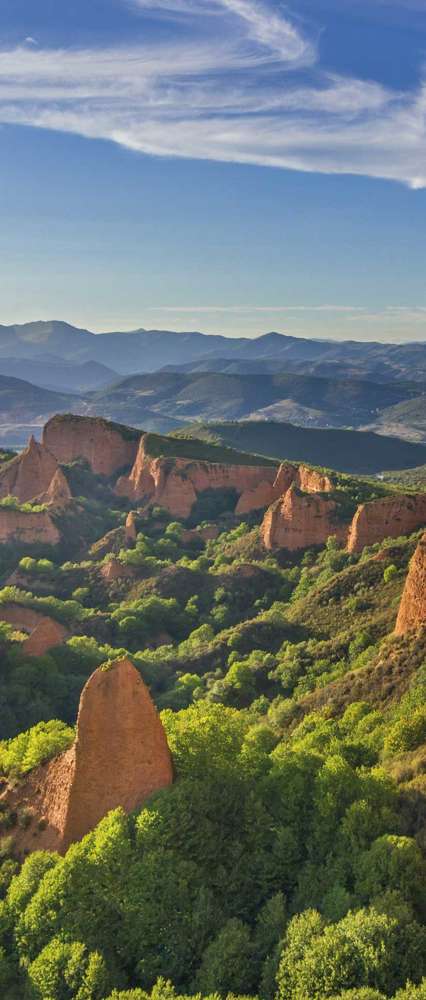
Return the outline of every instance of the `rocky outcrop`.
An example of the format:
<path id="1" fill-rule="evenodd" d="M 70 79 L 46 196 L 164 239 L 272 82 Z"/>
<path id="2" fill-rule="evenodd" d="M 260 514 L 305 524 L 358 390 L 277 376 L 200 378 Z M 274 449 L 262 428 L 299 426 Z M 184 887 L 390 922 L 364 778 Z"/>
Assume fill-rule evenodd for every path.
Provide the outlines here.
<path id="1" fill-rule="evenodd" d="M 154 458 L 146 452 L 145 435 L 143 435 L 140 442 L 137 456 L 130 475 L 119 479 L 116 490 L 118 494 L 148 504 L 163 507 L 175 517 L 187 518 L 198 496 L 206 490 L 234 489 L 238 496 L 257 489 L 261 484 L 273 484 L 276 474 L 276 466 L 232 465 L 181 458 Z M 246 505 L 245 510 L 253 509 Z"/>
<path id="2" fill-rule="evenodd" d="M 66 628 L 56 621 L 48 617 L 44 617 L 36 626 L 28 638 L 22 643 L 22 650 L 26 655 L 35 656 L 42 656 L 50 649 L 62 644 L 68 634 Z"/>
<path id="3" fill-rule="evenodd" d="M 65 507 L 72 501 L 72 494 L 67 480 L 62 470 L 58 467 L 46 493 L 41 498 L 47 504 L 57 507 Z"/>
<path id="4" fill-rule="evenodd" d="M 60 533 L 48 511 L 26 512 L 8 508 L 0 507 L 0 542 L 13 542 L 25 544 L 31 544 L 42 543 L 56 545 L 60 540 Z"/>
<path id="5" fill-rule="evenodd" d="M 110 582 L 117 580 L 128 579 L 134 576 L 134 571 L 131 566 L 126 566 L 125 564 L 114 558 L 110 558 L 107 562 L 105 562 L 100 571 L 101 575 L 105 581 Z"/>
<path id="6" fill-rule="evenodd" d="M 161 506 L 174 516 L 184 518 L 189 516 L 191 509 L 199 494 L 209 489 L 234 489 L 239 496 L 248 491 L 254 490 L 263 483 L 273 483 L 276 476 L 276 468 L 272 466 L 239 465 L 225 464 L 181 458 L 152 457 L 146 450 L 145 435 L 142 435 L 137 455 L 130 476 L 120 478 L 117 484 L 117 493 L 148 504 Z"/>
<path id="7" fill-rule="evenodd" d="M 360 505 L 355 513 L 348 536 L 348 550 L 354 553 L 362 551 L 364 547 L 380 542 L 389 537 L 394 538 L 412 533 L 426 524 L 426 493 L 421 494 L 397 494 Z"/>
<path id="8" fill-rule="evenodd" d="M 395 630 L 396 634 L 402 635 L 421 626 L 426 624 L 426 533 L 418 545 L 411 561 L 399 609 Z"/>
<path id="9" fill-rule="evenodd" d="M 293 483 L 283 496 L 272 504 L 266 513 L 261 526 L 261 534 L 264 545 L 268 550 L 278 547 L 293 551 L 312 546 L 324 544 L 330 535 L 335 535 L 340 542 L 346 540 L 347 526 L 339 519 L 337 506 L 333 499 L 314 493 L 304 493 Z"/>
<path id="10" fill-rule="evenodd" d="M 252 489 L 245 490 L 241 495 L 238 501 L 235 512 L 238 515 L 243 515 L 252 511 L 261 509 L 272 503 L 276 495 L 274 488 L 274 484 L 266 481 L 262 481 Z"/>
<path id="11" fill-rule="evenodd" d="M 41 613 L 29 607 L 26 607 L 18 603 L 11 602 L 9 603 L 0 604 L 0 621 L 6 622 L 16 628 L 17 630 L 30 633 L 44 620 L 45 616 Z"/>
<path id="12" fill-rule="evenodd" d="M 94 473 L 108 477 L 131 465 L 136 459 L 140 434 L 136 431 L 110 423 L 104 419 L 71 415 L 57 415 L 47 422 L 43 432 L 43 443 L 60 463 L 69 463 L 80 458 L 86 459 Z"/>
<path id="13" fill-rule="evenodd" d="M 125 540 L 127 545 L 132 545 L 136 542 L 137 536 L 137 530 L 135 512 L 129 512 L 126 519 L 125 526 Z"/>
<path id="14" fill-rule="evenodd" d="M 247 490 L 241 495 L 236 508 L 236 513 L 242 515 L 251 511 L 268 506 L 280 497 L 285 494 L 293 483 L 306 493 L 324 493 L 331 492 L 334 488 L 330 477 L 308 466 L 282 462 L 274 480 L 266 479 L 253 489 Z"/>
<path id="15" fill-rule="evenodd" d="M 31 437 L 27 448 L 19 455 L 6 464 L 0 471 L 0 499 L 9 496 L 15 496 L 22 503 L 32 500 L 48 491 L 58 470 L 58 464 L 56 459 L 50 451 Z"/>
<path id="16" fill-rule="evenodd" d="M 64 853 L 70 844 L 79 840 L 94 828 L 109 811 L 120 806 L 128 812 L 140 807 L 152 793 L 170 785 L 173 780 L 172 762 L 163 726 L 144 682 L 129 660 L 123 659 L 95 670 L 82 691 L 78 715 L 76 740 L 72 747 L 45 765 L 36 769 L 12 791 L 4 793 L 3 801 L 19 810 L 19 803 L 25 802 L 33 816 L 31 827 L 16 833 L 14 849 L 19 856 L 31 850 L 49 849 Z"/>

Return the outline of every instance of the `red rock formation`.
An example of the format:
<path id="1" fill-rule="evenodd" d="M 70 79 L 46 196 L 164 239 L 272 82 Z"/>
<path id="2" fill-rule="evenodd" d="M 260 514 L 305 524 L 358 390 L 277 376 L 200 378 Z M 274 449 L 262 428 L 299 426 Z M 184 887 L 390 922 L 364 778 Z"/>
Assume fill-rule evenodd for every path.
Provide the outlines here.
<path id="1" fill-rule="evenodd" d="M 199 494 L 208 489 L 219 489 L 234 488 L 239 495 L 255 489 L 262 483 L 273 483 L 276 475 L 275 466 L 231 465 L 179 458 L 152 457 L 145 451 L 145 434 L 141 439 L 137 455 L 130 476 L 120 478 L 117 484 L 117 494 L 127 496 L 131 499 L 161 506 L 168 510 L 173 516 L 185 518 L 189 516 L 193 504 Z"/>
<path id="2" fill-rule="evenodd" d="M 252 511 L 261 509 L 272 503 L 276 496 L 273 483 L 263 481 L 252 489 L 246 490 L 242 493 L 238 501 L 235 511 L 236 515 L 243 515 Z"/>
<path id="3" fill-rule="evenodd" d="M 307 466 L 299 465 L 297 475 L 296 482 L 302 491 L 313 493 L 328 493 L 333 491 L 334 485 L 330 477 L 325 474 Z"/>
<path id="4" fill-rule="evenodd" d="M 39 849 L 57 850 L 63 854 L 70 844 L 81 839 L 111 810 L 120 806 L 128 812 L 141 806 L 152 793 L 170 785 L 173 780 L 172 761 L 162 723 L 140 674 L 127 659 L 114 662 L 109 668 L 98 668 L 89 679 L 82 692 L 78 715 L 76 741 L 72 747 L 45 765 L 34 770 L 17 788 L 11 798 L 6 791 L 4 798 L 8 805 L 29 804 L 34 818 L 30 829 L 17 833 L 14 848 L 17 853 Z M 44 821 L 40 830 L 40 819 Z"/>
<path id="5" fill-rule="evenodd" d="M 128 545 L 132 545 L 136 541 L 137 535 L 136 518 L 134 512 L 129 512 L 126 519 L 125 526 L 125 540 Z"/>
<path id="6" fill-rule="evenodd" d="M 346 540 L 347 526 L 338 519 L 336 503 L 332 500 L 315 494 L 304 493 L 293 483 L 284 495 L 271 506 L 266 513 L 261 526 L 261 534 L 265 547 L 269 549 L 280 547 L 292 551 L 312 546 L 324 544 L 330 535 L 334 535 L 341 541 Z"/>
<path id="7" fill-rule="evenodd" d="M 268 506 L 284 494 L 294 482 L 305 493 L 328 492 L 333 491 L 333 483 L 328 476 L 304 465 L 298 465 L 290 463 L 282 463 L 273 482 L 266 480 L 253 489 L 245 491 L 241 496 L 236 507 L 236 514 L 242 514 Z"/>
<path id="8" fill-rule="evenodd" d="M 28 513 L 8 508 L 0 508 L 0 542 L 7 542 L 11 541 L 28 544 L 43 543 L 55 545 L 60 541 L 60 534 L 48 511 L 34 512 Z"/>
<path id="9" fill-rule="evenodd" d="M 56 507 L 63 507 L 68 505 L 72 499 L 72 494 L 67 480 L 62 470 L 58 467 L 48 489 L 44 495 L 43 499 L 45 503 L 50 504 Z"/>
<path id="10" fill-rule="evenodd" d="M 410 564 L 396 622 L 395 632 L 400 635 L 426 624 L 426 533 L 419 543 Z"/>
<path id="11" fill-rule="evenodd" d="M 44 619 L 45 615 L 30 608 L 17 603 L 10 602 L 10 603 L 0 604 L 0 620 L 8 623 L 20 631 L 31 633 Z"/>
<path id="12" fill-rule="evenodd" d="M 117 559 L 113 558 L 105 562 L 100 571 L 102 577 L 108 582 L 115 581 L 113 580 L 128 579 L 134 575 L 133 567 L 127 566 Z"/>
<path id="13" fill-rule="evenodd" d="M 426 493 L 406 495 L 397 494 L 360 505 L 353 519 L 348 538 L 348 551 L 353 552 L 360 552 L 365 546 L 380 542 L 386 538 L 409 534 L 426 524 Z"/>
<path id="14" fill-rule="evenodd" d="M 39 622 L 31 633 L 28 639 L 23 642 L 22 647 L 23 652 L 27 655 L 36 656 L 42 656 L 50 649 L 62 644 L 68 634 L 66 628 L 56 621 L 46 616 Z"/>
<path id="15" fill-rule="evenodd" d="M 6 464 L 0 471 L 0 499 L 11 495 L 16 497 L 21 503 L 29 501 L 47 492 L 58 469 L 58 464 L 55 458 L 47 448 L 35 441 L 34 437 L 31 437 L 27 448 L 19 455 Z"/>
<path id="16" fill-rule="evenodd" d="M 99 418 L 86 417 L 71 415 L 57 415 L 47 422 L 43 432 L 43 443 L 60 463 L 68 463 L 80 458 L 87 459 L 94 473 L 106 476 L 110 476 L 134 462 L 138 449 L 139 435 L 136 430 L 133 437 L 131 431 Z"/>

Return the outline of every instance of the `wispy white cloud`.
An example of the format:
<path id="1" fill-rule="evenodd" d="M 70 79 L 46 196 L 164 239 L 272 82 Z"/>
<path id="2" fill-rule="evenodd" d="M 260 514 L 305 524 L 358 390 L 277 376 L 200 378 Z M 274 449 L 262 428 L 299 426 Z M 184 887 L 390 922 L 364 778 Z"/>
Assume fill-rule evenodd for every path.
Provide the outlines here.
<path id="1" fill-rule="evenodd" d="M 209 305 L 197 306 L 193 304 L 192 305 L 164 306 L 153 306 L 147 307 L 149 311 L 154 311 L 180 313 L 214 313 L 218 312 L 229 313 L 278 313 L 276 314 L 303 312 L 314 313 L 362 313 L 366 311 L 366 307 L 347 305 L 322 304 L 318 305 L 222 305 Z"/>
<path id="2" fill-rule="evenodd" d="M 202 5 L 199 0 L 134 0 L 140 10 L 165 8 L 177 18 L 191 16 L 191 27 L 177 32 L 174 42 L 140 42 L 134 46 L 83 50 L 54 50 L 26 45 L 0 53 L 0 122 L 73 132 L 89 138 L 107 139 L 142 153 L 163 156 L 199 158 L 325 173 L 349 173 L 400 181 L 414 188 L 426 187 L 426 88 L 420 85 L 416 93 L 400 93 L 373 82 L 323 72 L 317 61 L 316 43 L 277 6 L 272 7 L 259 0 L 213 0 Z"/>

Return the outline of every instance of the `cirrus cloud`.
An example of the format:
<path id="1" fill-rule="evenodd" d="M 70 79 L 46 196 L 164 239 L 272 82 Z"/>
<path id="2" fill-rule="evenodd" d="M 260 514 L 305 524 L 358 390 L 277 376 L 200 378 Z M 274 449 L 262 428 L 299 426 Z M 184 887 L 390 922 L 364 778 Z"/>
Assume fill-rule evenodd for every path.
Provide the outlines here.
<path id="1" fill-rule="evenodd" d="M 166 10 L 181 22 L 175 38 L 168 42 L 142 41 L 130 46 L 86 49 L 47 49 L 26 45 L 0 52 L 0 122 L 71 132 L 90 138 L 106 139 L 147 155 L 200 158 L 330 174 L 349 173 L 403 182 L 413 188 L 426 187 L 426 88 L 420 84 L 416 93 L 401 93 L 385 87 L 378 82 L 347 77 L 322 70 L 315 41 L 278 6 L 268 6 L 260 0 L 213 0 L 205 5 L 195 0 L 134 0 L 142 17 L 145 10 Z M 192 23 L 184 27 L 189 13 Z"/>

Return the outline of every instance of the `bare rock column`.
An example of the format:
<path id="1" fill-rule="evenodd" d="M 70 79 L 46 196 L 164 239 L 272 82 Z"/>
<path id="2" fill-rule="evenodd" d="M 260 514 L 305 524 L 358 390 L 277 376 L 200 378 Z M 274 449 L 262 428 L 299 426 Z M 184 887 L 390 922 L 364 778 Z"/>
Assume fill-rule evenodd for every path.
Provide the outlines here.
<path id="1" fill-rule="evenodd" d="M 426 533 L 419 543 L 411 560 L 399 609 L 395 630 L 396 634 L 402 635 L 421 626 L 426 624 Z"/>

